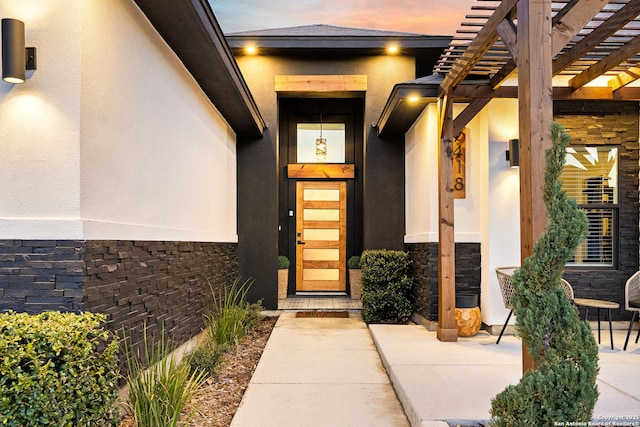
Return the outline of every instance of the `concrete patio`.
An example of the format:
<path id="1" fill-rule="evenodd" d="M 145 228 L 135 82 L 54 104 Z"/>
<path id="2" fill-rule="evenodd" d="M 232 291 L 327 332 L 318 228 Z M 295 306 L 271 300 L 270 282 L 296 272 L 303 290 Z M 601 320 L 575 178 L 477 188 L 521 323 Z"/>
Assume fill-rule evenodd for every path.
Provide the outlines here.
<path id="1" fill-rule="evenodd" d="M 489 411 L 491 398 L 510 384 L 516 384 L 521 376 L 521 340 L 513 336 L 503 336 L 500 345 L 495 345 L 496 337 L 483 332 L 471 338 L 460 338 L 457 343 L 444 343 L 437 340 L 435 332 L 430 331 L 419 325 L 370 325 L 369 329 L 388 374 L 412 426 L 475 425 L 479 422 L 485 423 L 490 419 Z M 614 351 L 610 348 L 608 330 L 602 332 L 602 342 L 599 346 L 600 366 L 598 385 L 600 396 L 594 411 L 594 425 L 640 426 L 640 345 L 634 343 L 635 330 L 626 352 L 622 350 L 627 330 L 614 329 Z M 558 422 L 570 422 L 576 420 L 558 420 Z"/>

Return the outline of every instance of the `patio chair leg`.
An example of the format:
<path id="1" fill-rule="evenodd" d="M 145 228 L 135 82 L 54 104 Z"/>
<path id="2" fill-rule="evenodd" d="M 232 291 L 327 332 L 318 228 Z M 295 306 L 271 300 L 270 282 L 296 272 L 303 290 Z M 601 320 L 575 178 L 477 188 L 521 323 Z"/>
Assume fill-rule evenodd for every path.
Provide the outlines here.
<path id="1" fill-rule="evenodd" d="M 637 344 L 640 337 L 640 327 L 639 325 L 638 333 L 635 340 L 635 344 Z"/>
<path id="2" fill-rule="evenodd" d="M 601 334 L 600 317 L 600 308 L 597 308 L 597 314 L 598 332 L 598 344 L 602 343 L 601 342 Z"/>
<path id="3" fill-rule="evenodd" d="M 513 310 L 510 310 L 510 311 L 503 327 L 501 331 L 497 340 L 496 344 L 500 344 L 499 343 L 504 332 L 506 328 L 512 314 Z"/>
<path id="4" fill-rule="evenodd" d="M 629 325 L 628 331 L 623 349 L 623 351 L 626 351 L 628 342 L 635 318 L 638 312 L 637 311 L 633 311 L 632 316 L 632 318 Z M 637 337 L 636 339 L 636 344 L 637 342 Z M 639 333 L 640 335 L 640 331 L 639 329 Z"/>
<path id="5" fill-rule="evenodd" d="M 608 318 L 609 322 L 610 336 L 611 348 L 613 351 L 614 347 L 613 336 L 612 330 L 611 311 L 612 310 L 608 309 Z"/>

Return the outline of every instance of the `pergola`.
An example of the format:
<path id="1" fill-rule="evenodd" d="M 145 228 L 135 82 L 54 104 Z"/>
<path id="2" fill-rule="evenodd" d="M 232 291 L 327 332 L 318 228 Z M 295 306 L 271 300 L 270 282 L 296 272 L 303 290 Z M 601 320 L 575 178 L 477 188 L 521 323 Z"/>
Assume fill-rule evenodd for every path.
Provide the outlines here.
<path id="1" fill-rule="evenodd" d="M 441 341 L 457 341 L 454 313 L 455 302 L 454 197 L 453 142 L 466 124 L 494 98 L 518 98 L 519 106 L 521 261 L 531 255 L 534 243 L 546 227 L 546 216 L 541 191 L 545 163 L 544 152 L 551 144 L 550 132 L 554 100 L 640 100 L 640 88 L 632 84 L 640 78 L 640 0 L 505 0 L 499 1 L 480 0 L 472 9 L 478 14 L 466 16 L 469 21 L 462 24 L 462 29 L 441 57 L 435 71 L 443 77 L 438 88 L 440 145 L 439 150 L 439 311 L 437 335 Z M 452 110 L 453 101 L 469 103 L 454 120 Z M 517 86 L 502 86 L 506 79 L 517 74 Z"/>

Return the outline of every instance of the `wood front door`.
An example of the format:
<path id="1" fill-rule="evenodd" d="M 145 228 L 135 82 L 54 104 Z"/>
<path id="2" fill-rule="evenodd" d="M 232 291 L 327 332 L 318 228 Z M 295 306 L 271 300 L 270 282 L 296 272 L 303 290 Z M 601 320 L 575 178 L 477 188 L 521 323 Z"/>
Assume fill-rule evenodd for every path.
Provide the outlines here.
<path id="1" fill-rule="evenodd" d="M 317 182 L 297 181 L 296 186 L 296 291 L 341 292 L 346 292 L 346 181 Z"/>

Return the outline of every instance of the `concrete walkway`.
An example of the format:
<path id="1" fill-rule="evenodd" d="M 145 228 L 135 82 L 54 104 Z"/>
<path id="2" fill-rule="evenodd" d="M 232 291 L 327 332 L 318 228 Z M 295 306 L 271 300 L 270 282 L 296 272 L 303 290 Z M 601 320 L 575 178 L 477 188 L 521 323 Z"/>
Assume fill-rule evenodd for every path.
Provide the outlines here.
<path id="1" fill-rule="evenodd" d="M 231 425 L 235 427 L 279 427 L 298 426 L 311 427 L 370 426 L 391 427 L 410 426 L 386 374 L 366 326 L 357 313 L 350 313 L 349 318 L 297 318 L 295 313 L 285 312 L 279 318 Z"/>
<path id="2" fill-rule="evenodd" d="M 295 313 L 285 312 L 280 316 L 232 424 L 236 427 L 341 426 L 408 426 L 419 427 L 474 426 L 488 423 L 491 398 L 510 384 L 516 384 L 521 376 L 521 341 L 513 336 L 504 336 L 499 346 L 495 344 L 496 337 L 482 332 L 473 338 L 460 338 L 457 343 L 441 343 L 434 333 L 418 325 L 370 325 L 369 331 L 357 313 L 350 313 L 348 318 L 297 318 Z M 600 396 L 594 412 L 594 419 L 599 425 L 640 427 L 640 345 L 633 343 L 634 335 L 626 352 L 621 351 L 627 330 L 614 330 L 615 350 L 610 350 L 608 332 L 603 332 L 603 343 L 599 346 L 600 370 L 598 381 Z"/>

